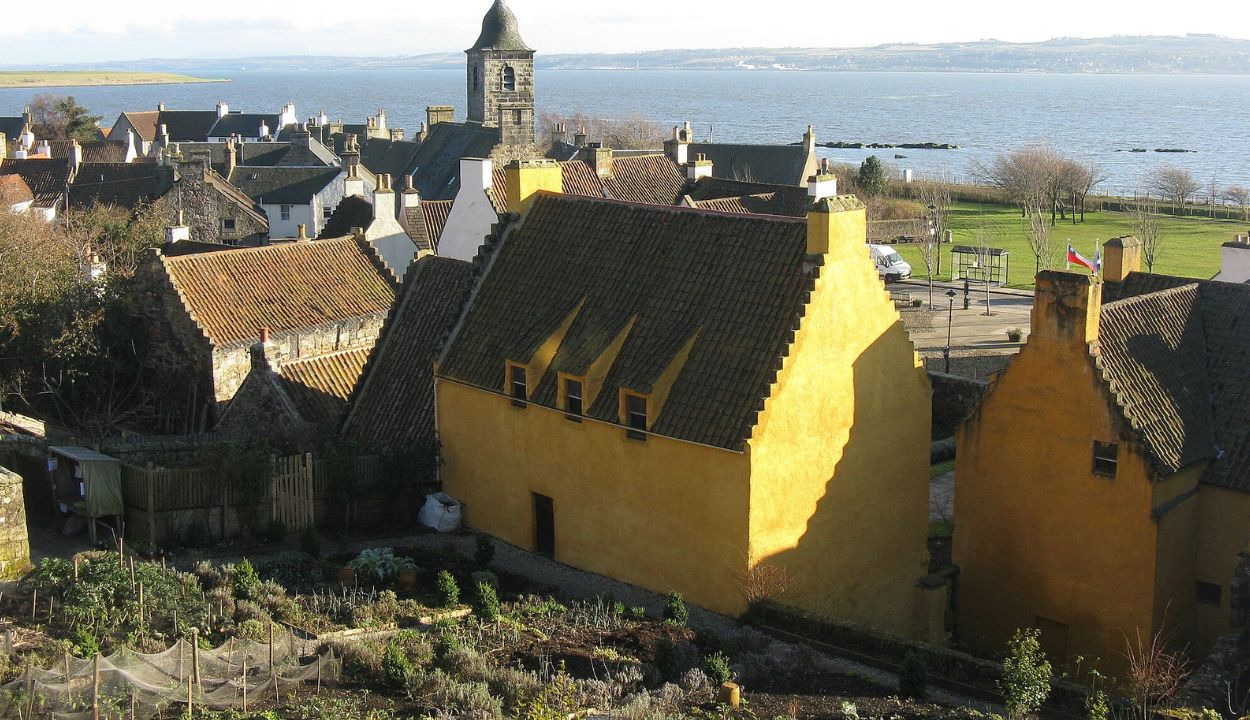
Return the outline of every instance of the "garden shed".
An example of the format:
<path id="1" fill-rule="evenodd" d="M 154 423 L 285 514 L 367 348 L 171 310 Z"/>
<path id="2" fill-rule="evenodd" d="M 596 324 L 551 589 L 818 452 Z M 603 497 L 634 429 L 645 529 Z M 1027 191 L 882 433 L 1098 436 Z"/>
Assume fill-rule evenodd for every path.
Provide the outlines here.
<path id="1" fill-rule="evenodd" d="M 91 541 L 96 542 L 97 519 L 104 517 L 124 515 L 124 510 L 121 483 L 121 466 L 118 459 L 87 448 L 75 446 L 49 446 L 48 472 L 51 481 L 54 501 L 60 513 L 68 515 L 67 522 L 72 521 L 73 516 L 86 517 Z"/>

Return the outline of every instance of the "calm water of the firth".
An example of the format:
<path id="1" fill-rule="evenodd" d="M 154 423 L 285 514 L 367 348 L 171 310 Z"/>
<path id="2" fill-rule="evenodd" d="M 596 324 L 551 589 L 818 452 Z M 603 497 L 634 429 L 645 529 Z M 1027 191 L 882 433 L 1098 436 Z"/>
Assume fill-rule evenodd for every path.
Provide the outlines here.
<path id="1" fill-rule="evenodd" d="M 899 168 L 912 168 L 919 176 L 943 171 L 963 177 L 973 162 L 1031 142 L 1046 141 L 1073 156 L 1098 160 L 1112 173 L 1105 189 L 1132 194 L 1153 166 L 1167 162 L 1188 168 L 1205 184 L 1250 183 L 1250 76 L 1187 76 L 697 71 L 539 71 L 538 110 L 620 117 L 636 112 L 669 126 L 690 119 L 698 136 L 726 142 L 790 142 L 799 140 L 808 122 L 816 126 L 818 139 L 857 142 L 935 142 L 961 145 L 955 151 L 821 150 L 822 155 L 857 163 L 873 151 Z M 291 99 L 303 118 L 323 110 L 330 116 L 356 122 L 378 108 L 385 108 L 391 125 L 415 130 L 428 104 L 453 104 L 461 117 L 466 103 L 462 72 L 425 70 L 319 71 L 298 72 L 240 72 L 227 84 L 56 89 L 47 92 L 71 94 L 110 124 L 120 110 L 154 109 L 159 100 L 176 109 L 212 109 L 218 100 L 226 100 L 234 110 L 274 111 Z M 0 115 L 16 114 L 37 90 L 4 89 L 0 91 Z M 1154 148 L 1184 148 L 1196 153 L 1158 154 Z M 1129 153 L 1132 148 L 1148 148 L 1152 153 Z"/>

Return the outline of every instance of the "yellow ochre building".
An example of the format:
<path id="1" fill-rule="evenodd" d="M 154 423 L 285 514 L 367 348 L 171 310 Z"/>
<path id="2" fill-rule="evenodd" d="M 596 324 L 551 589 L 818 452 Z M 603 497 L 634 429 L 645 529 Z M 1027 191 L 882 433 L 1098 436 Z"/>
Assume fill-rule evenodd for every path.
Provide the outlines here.
<path id="1" fill-rule="evenodd" d="M 957 627 L 961 641 L 984 652 L 1001 652 L 1015 628 L 1040 627 L 1043 647 L 1053 659 L 1070 661 L 1078 655 L 1117 675 L 1126 671 L 1128 647 L 1158 635 L 1199 660 L 1229 628 L 1232 582 L 1250 530 L 1250 286 L 1140 273 L 1140 243 L 1131 237 L 1107 242 L 1103 283 L 1084 274 L 1050 271 L 1038 274 L 1030 340 L 1012 364 L 995 380 L 982 404 L 960 429 L 956 475 L 954 561 L 960 570 L 956 595 Z"/>
<path id="2" fill-rule="evenodd" d="M 907 636 L 932 636 L 933 600 L 916 582 L 926 571 L 930 386 L 907 335 L 867 253 L 865 207 L 852 196 L 824 196 L 835 184 L 830 176 L 812 178 L 812 207 L 806 219 L 742 215 L 559 194 L 560 169 L 538 164 L 510 166 L 508 205 L 525 212 L 499 226 L 477 260 L 480 276 L 436 366 L 436 402 L 444 489 L 464 504 L 467 525 L 567 564 L 662 592 L 676 590 L 698 605 L 732 615 L 744 611 L 748 598 L 771 593 L 777 601 L 846 622 Z"/>

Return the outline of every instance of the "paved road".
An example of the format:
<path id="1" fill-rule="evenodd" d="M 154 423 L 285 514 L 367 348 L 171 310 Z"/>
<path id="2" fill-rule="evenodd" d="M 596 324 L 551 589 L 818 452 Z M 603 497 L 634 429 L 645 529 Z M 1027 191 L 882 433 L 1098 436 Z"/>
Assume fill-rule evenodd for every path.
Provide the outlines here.
<path id="1" fill-rule="evenodd" d="M 904 296 L 924 301 L 925 305 L 920 311 L 905 310 L 904 318 L 917 351 L 926 356 L 940 355 L 947 342 L 948 320 L 950 325 L 950 342 L 953 350 L 983 353 L 1011 354 L 1018 351 L 1020 344 L 1007 341 L 1007 329 L 1020 328 L 1027 336 L 1033 300 L 1032 294 L 1022 291 L 991 291 L 989 300 L 990 314 L 986 315 L 986 293 L 974 290 L 969 295 L 969 309 L 963 309 L 963 284 L 934 283 L 932 308 L 928 305 L 929 295 L 927 284 L 915 280 L 902 283 L 890 283 L 886 286 L 895 297 Z M 957 290 L 952 304 L 944 293 L 949 289 Z"/>

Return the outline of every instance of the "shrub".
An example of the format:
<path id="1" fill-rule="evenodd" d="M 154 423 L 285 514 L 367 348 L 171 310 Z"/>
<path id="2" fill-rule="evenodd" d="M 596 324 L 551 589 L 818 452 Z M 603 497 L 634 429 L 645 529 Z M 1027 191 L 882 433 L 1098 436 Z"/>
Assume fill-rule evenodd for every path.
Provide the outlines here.
<path id="1" fill-rule="evenodd" d="M 387 645 L 382 658 L 382 667 L 384 676 L 388 684 L 395 689 L 401 689 L 406 688 L 414 673 L 415 668 L 404 651 L 398 644 L 392 642 Z"/>
<path id="2" fill-rule="evenodd" d="M 686 626 L 689 621 L 689 613 L 681 593 L 677 592 L 670 592 L 665 597 L 665 604 L 663 617 L 665 621 L 678 626 Z"/>
<path id="3" fill-rule="evenodd" d="M 497 590 L 500 588 L 500 582 L 498 576 L 493 572 L 487 570 L 483 571 L 479 571 L 471 573 L 471 579 L 474 585 L 483 584 L 487 584 Z"/>
<path id="4" fill-rule="evenodd" d="M 303 552 L 314 558 L 320 558 L 322 554 L 321 537 L 315 528 L 309 527 L 302 532 L 300 538 L 301 548 Z"/>
<path id="5" fill-rule="evenodd" d="M 194 566 L 192 572 L 198 579 L 203 590 L 209 591 L 221 586 L 224 581 L 223 573 L 212 563 L 206 560 L 200 560 Z"/>
<path id="6" fill-rule="evenodd" d="M 101 649 L 98 641 L 94 634 L 85 626 L 79 626 L 75 631 L 73 636 L 74 654 L 82 658 L 91 658 L 100 653 Z"/>
<path id="7" fill-rule="evenodd" d="M 1002 677 L 997 682 L 997 686 L 1004 699 L 1010 720 L 1021 720 L 1036 714 L 1049 695 L 1052 669 L 1040 647 L 1039 638 L 1041 633 L 1036 629 L 1018 629 L 1009 642 L 1008 653 L 1002 664 Z"/>
<path id="8" fill-rule="evenodd" d="M 234 596 L 238 599 L 251 599 L 259 589 L 260 583 L 259 576 L 250 561 L 245 558 L 233 567 L 231 575 Z"/>
<path id="9" fill-rule="evenodd" d="M 882 164 L 877 156 L 871 155 L 861 163 L 857 179 L 857 186 L 869 196 L 879 195 L 886 190 L 887 180 Z"/>
<path id="10" fill-rule="evenodd" d="M 681 675 L 679 684 L 686 692 L 691 694 L 705 692 L 711 687 L 711 680 L 708 675 L 701 668 L 691 668 Z"/>
<path id="11" fill-rule="evenodd" d="M 1086 703 L 1086 711 L 1088 720 L 1108 720 L 1111 716 L 1111 709 L 1106 694 L 1100 689 L 1095 689 L 1087 696 Z"/>
<path id="12" fill-rule="evenodd" d="M 493 539 L 486 535 L 479 534 L 476 538 L 474 558 L 476 563 L 482 566 L 488 566 L 493 559 L 495 552 L 495 548 Z"/>
<path id="13" fill-rule="evenodd" d="M 268 636 L 270 623 L 257 619 L 249 619 L 239 624 L 236 631 L 237 636 L 241 638 L 253 640 L 259 642 L 268 642 Z"/>
<path id="14" fill-rule="evenodd" d="M 267 623 L 271 621 L 271 617 L 258 603 L 248 600 L 239 600 L 235 604 L 234 618 L 236 623 L 242 623 L 252 620 L 257 620 Z"/>
<path id="15" fill-rule="evenodd" d="M 722 652 L 715 652 L 705 658 L 704 665 L 708 678 L 717 686 L 733 680 L 733 673 L 730 666 L 729 658 Z"/>
<path id="16" fill-rule="evenodd" d="M 493 586 L 487 583 L 479 583 L 476 587 L 476 601 L 473 607 L 474 613 L 485 622 L 495 622 L 499 620 L 500 615 L 499 602 L 496 590 Z"/>
<path id="17" fill-rule="evenodd" d="M 676 677 L 680 671 L 680 660 L 676 646 L 671 640 L 661 639 L 656 645 L 652 663 L 662 678 L 666 680 Z"/>
<path id="18" fill-rule="evenodd" d="M 912 651 L 905 654 L 900 669 L 898 677 L 899 687 L 899 693 L 902 697 L 916 699 L 924 699 L 927 695 L 927 668 L 924 658 L 920 653 Z"/>
<path id="19" fill-rule="evenodd" d="M 647 614 L 645 606 L 631 606 L 628 611 L 628 615 L 632 620 L 639 621 L 643 621 L 647 619 Z"/>
<path id="20" fill-rule="evenodd" d="M 434 659 L 441 663 L 461 648 L 458 636 L 453 631 L 447 631 L 440 635 L 434 646 Z"/>
<path id="21" fill-rule="evenodd" d="M 455 608 L 459 603 L 459 587 L 454 577 L 449 571 L 444 570 L 439 572 L 436 581 L 436 590 L 440 606 L 446 608 Z"/>

